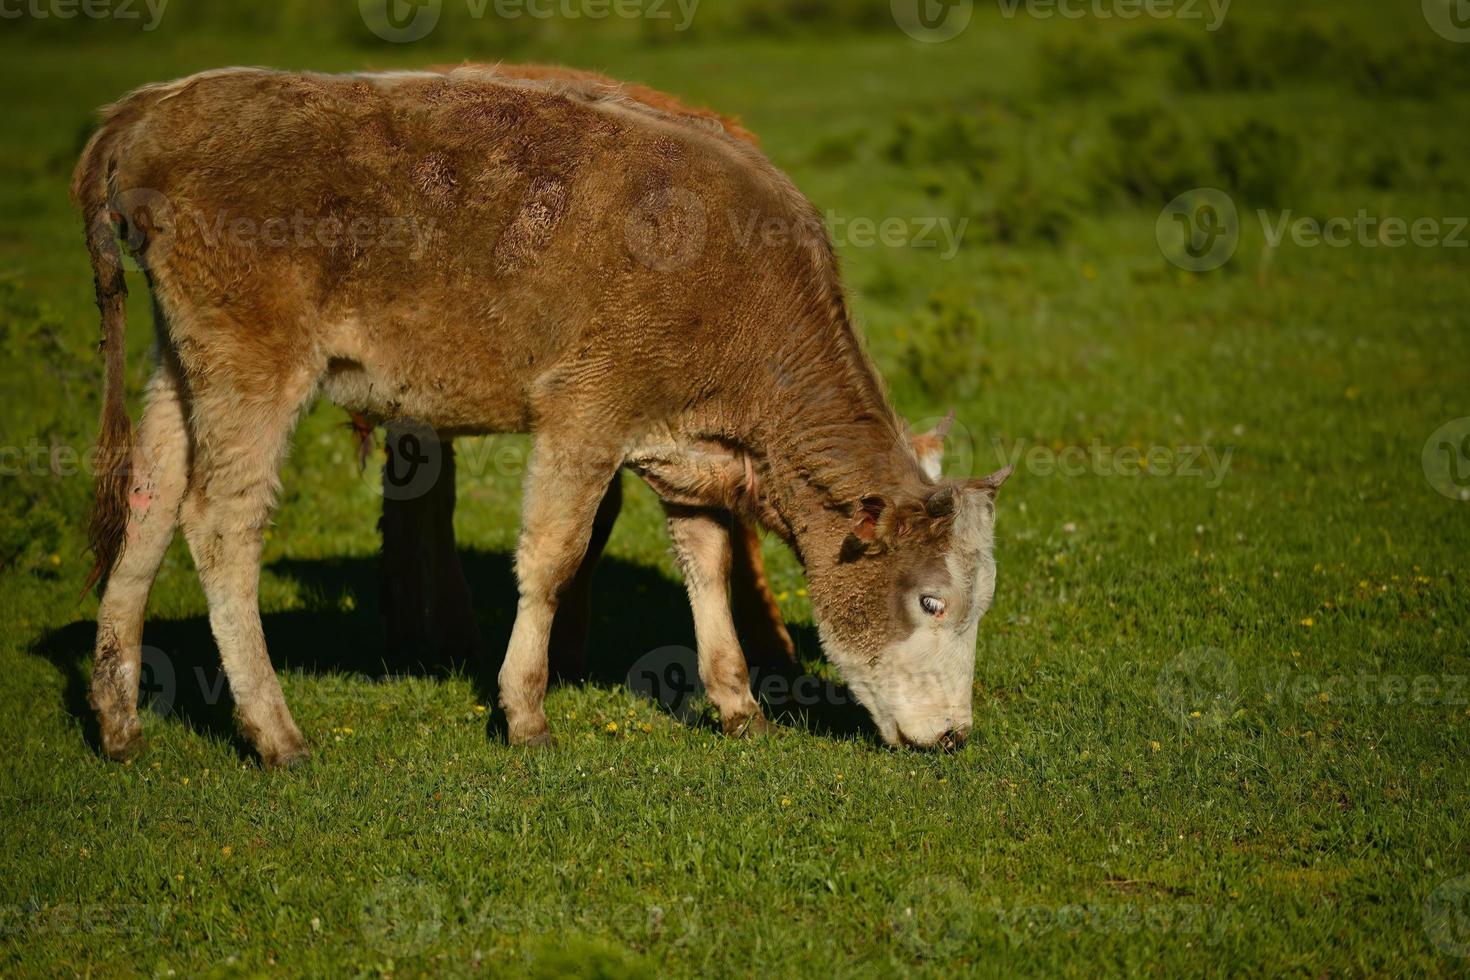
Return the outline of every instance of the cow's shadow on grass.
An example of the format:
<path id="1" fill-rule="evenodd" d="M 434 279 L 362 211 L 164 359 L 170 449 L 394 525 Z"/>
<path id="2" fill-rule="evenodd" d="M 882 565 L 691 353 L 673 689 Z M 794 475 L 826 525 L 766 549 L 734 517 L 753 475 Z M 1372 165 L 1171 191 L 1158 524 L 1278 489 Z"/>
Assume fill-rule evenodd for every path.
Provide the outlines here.
<path id="1" fill-rule="evenodd" d="M 368 557 L 314 560 L 284 559 L 266 566 L 273 576 L 295 580 L 306 608 L 263 615 L 265 636 L 275 668 L 386 684 L 403 677 L 470 677 L 481 702 L 494 705 L 493 678 L 509 639 L 517 592 L 509 555 L 465 550 L 460 558 L 473 593 L 482 649 L 480 656 L 454 660 L 388 648 L 379 603 L 378 561 Z M 713 725 L 711 713 L 691 711 L 689 699 L 676 698 L 673 704 L 635 678 L 666 669 L 672 655 L 692 677 L 694 637 L 688 602 L 682 587 L 651 568 L 605 557 L 597 569 L 587 653 L 587 682 L 608 686 L 628 685 L 688 725 Z M 243 756 L 251 754 L 233 723 L 231 701 L 206 616 L 170 620 L 150 617 L 145 626 L 142 699 L 156 712 L 173 717 L 192 728 L 232 741 Z M 872 725 L 844 687 L 795 669 L 756 672 L 755 685 L 771 716 L 786 726 L 829 737 L 876 739 Z M 31 651 L 51 661 L 66 679 L 65 702 L 94 748 L 101 744 L 86 693 L 96 621 L 80 620 L 42 636 Z M 814 629 L 791 629 L 805 668 L 814 667 L 820 658 Z M 504 737 L 493 715 L 489 736 Z"/>

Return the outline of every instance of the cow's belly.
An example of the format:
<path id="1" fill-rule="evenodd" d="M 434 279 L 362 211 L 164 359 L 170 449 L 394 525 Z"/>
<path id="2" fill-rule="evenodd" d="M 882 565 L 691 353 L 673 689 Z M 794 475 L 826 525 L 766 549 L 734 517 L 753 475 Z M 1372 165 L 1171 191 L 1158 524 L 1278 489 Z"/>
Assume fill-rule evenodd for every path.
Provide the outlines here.
<path id="1" fill-rule="evenodd" d="M 462 342 L 454 350 L 430 343 L 338 352 L 329 358 L 321 392 L 336 404 L 377 421 L 414 420 L 448 433 L 526 432 L 530 415 L 525 397 L 526 383 L 514 366 L 498 360 L 491 352 L 470 349 Z"/>

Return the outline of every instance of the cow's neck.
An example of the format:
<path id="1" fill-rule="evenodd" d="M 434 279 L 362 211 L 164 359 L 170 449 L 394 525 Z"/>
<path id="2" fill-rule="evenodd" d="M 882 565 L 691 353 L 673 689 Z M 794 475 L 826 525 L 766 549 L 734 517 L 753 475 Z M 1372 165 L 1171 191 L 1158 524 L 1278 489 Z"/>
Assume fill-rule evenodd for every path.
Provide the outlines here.
<path id="1" fill-rule="evenodd" d="M 865 495 L 876 494 L 896 498 L 914 491 L 922 477 L 899 422 L 872 367 L 845 322 L 817 342 L 805 343 L 772 366 L 766 418 L 763 425 L 762 498 L 768 513 L 780 521 L 767 521 L 801 552 L 807 565 L 837 545 L 849 522 L 852 509 Z"/>

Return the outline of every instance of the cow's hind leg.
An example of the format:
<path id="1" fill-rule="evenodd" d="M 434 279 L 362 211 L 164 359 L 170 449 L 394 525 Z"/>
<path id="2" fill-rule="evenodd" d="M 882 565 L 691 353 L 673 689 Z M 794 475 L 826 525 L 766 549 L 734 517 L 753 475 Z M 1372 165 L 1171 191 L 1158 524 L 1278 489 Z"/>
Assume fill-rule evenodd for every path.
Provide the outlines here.
<path id="1" fill-rule="evenodd" d="M 267 767 L 289 766 L 308 756 L 306 744 L 287 707 L 265 645 L 258 602 L 262 536 L 278 485 L 278 471 L 298 414 L 315 387 L 316 377 L 305 370 L 243 371 L 215 363 L 209 372 L 190 373 L 191 416 L 195 456 L 180 518 L 208 601 L 210 622 L 242 728 Z"/>
<path id="2" fill-rule="evenodd" d="M 95 662 L 90 689 L 90 702 L 97 715 L 103 751 L 116 760 L 131 758 L 143 743 L 137 711 L 141 664 L 141 639 L 148 597 L 161 562 L 175 532 L 188 474 L 189 443 L 177 366 L 167 353 L 150 381 L 130 467 L 129 510 L 125 547 L 108 575 L 98 611 Z"/>
<path id="3" fill-rule="evenodd" d="M 380 592 L 389 649 L 402 657 L 435 659 L 450 664 L 471 660 L 481 651 L 480 636 L 474 615 L 472 599 L 457 550 L 453 524 L 455 505 L 455 458 L 452 440 L 439 436 L 441 467 L 432 484 L 420 494 L 407 496 L 390 481 L 394 454 L 407 437 L 421 437 L 424 427 L 387 426 L 389 462 L 384 466 L 382 512 L 379 524 L 383 543 L 379 566 Z"/>
<path id="4" fill-rule="evenodd" d="M 795 664 L 794 645 L 785 625 L 779 605 L 772 593 L 766 575 L 759 534 L 752 522 L 736 519 L 731 529 L 732 545 L 731 600 L 737 633 L 745 649 L 748 666 L 754 669 L 787 670 Z"/>
<path id="5" fill-rule="evenodd" d="M 730 608 L 731 535 L 727 516 L 713 511 L 665 504 L 676 556 L 683 572 L 693 614 L 700 677 L 708 695 L 720 713 L 721 727 L 726 734 L 740 735 L 765 731 L 768 726 L 751 692 L 747 666 L 737 636 Z"/>
<path id="6" fill-rule="evenodd" d="M 614 475 L 595 513 L 590 539 L 577 572 L 558 604 L 549 644 L 550 674 L 564 681 L 581 681 L 586 675 L 586 650 L 591 618 L 592 586 L 596 568 L 622 506 L 622 487 L 620 475 Z"/>
<path id="7" fill-rule="evenodd" d="M 500 704 L 506 713 L 508 739 L 515 745 L 545 745 L 550 739 L 543 706 L 548 676 L 548 644 L 559 600 L 573 580 L 586 554 L 597 510 L 620 462 L 618 450 L 604 450 L 586 444 L 586 432 L 561 434 L 542 431 L 536 435 L 523 493 L 522 524 L 516 560 L 519 597 L 515 621 L 498 680 Z"/>

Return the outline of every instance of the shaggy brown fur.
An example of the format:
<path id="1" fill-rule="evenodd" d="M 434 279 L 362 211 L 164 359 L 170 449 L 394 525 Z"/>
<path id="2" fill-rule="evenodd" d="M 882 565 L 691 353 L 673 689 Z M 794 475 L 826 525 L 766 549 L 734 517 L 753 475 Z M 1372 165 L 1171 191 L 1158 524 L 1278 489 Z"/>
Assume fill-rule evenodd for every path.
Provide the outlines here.
<path id="1" fill-rule="evenodd" d="M 181 523 L 198 567 L 241 724 L 268 764 L 289 765 L 307 754 L 266 654 L 257 605 L 260 542 L 293 423 L 317 391 L 373 418 L 415 417 L 444 432 L 532 431 L 517 568 L 521 596 L 499 684 L 512 743 L 545 743 L 546 650 L 558 601 L 580 567 L 606 485 L 625 463 L 665 491 L 680 565 L 700 572 L 689 586 L 702 667 L 727 730 L 747 730 L 753 711 L 726 604 L 709 586 L 724 565 L 708 508 L 728 509 L 773 528 L 804 560 L 824 644 L 891 741 L 951 745 L 968 725 L 975 626 L 993 587 L 989 526 L 995 483 L 949 489 L 964 502 L 949 516 L 928 513 L 936 486 L 925 477 L 848 318 L 830 245 L 815 209 L 751 145 L 584 82 L 511 80 L 485 70 L 333 77 L 230 69 L 141 89 L 109 109 L 73 184 L 90 227 L 120 192 L 147 187 L 168 202 L 169 219 L 142 222 L 137 240 L 164 325 L 166 354 L 140 430 L 150 433 L 132 461 L 157 459 L 150 496 L 130 508 L 123 483 L 102 481 L 103 508 L 129 510 L 127 551 L 115 531 L 98 545 L 98 556 L 117 555 L 99 613 L 99 641 L 114 630 L 131 645 L 163 545 Z M 952 591 L 952 623 L 915 627 L 916 587 Z M 137 721 L 116 698 L 98 701 L 104 737 Z M 948 666 L 939 682 L 907 664 L 937 642 Z M 121 395 L 121 344 L 108 343 L 109 402 Z M 752 221 L 788 231 L 776 240 L 741 241 L 737 228 Z M 429 233 L 405 241 L 374 233 L 391 219 Z M 302 218 L 316 236 L 245 234 L 242 227 L 298 227 Z M 171 422 L 186 408 L 187 454 Z M 104 426 L 104 449 L 120 449 L 119 439 Z M 853 556 L 850 537 L 870 545 Z"/>

